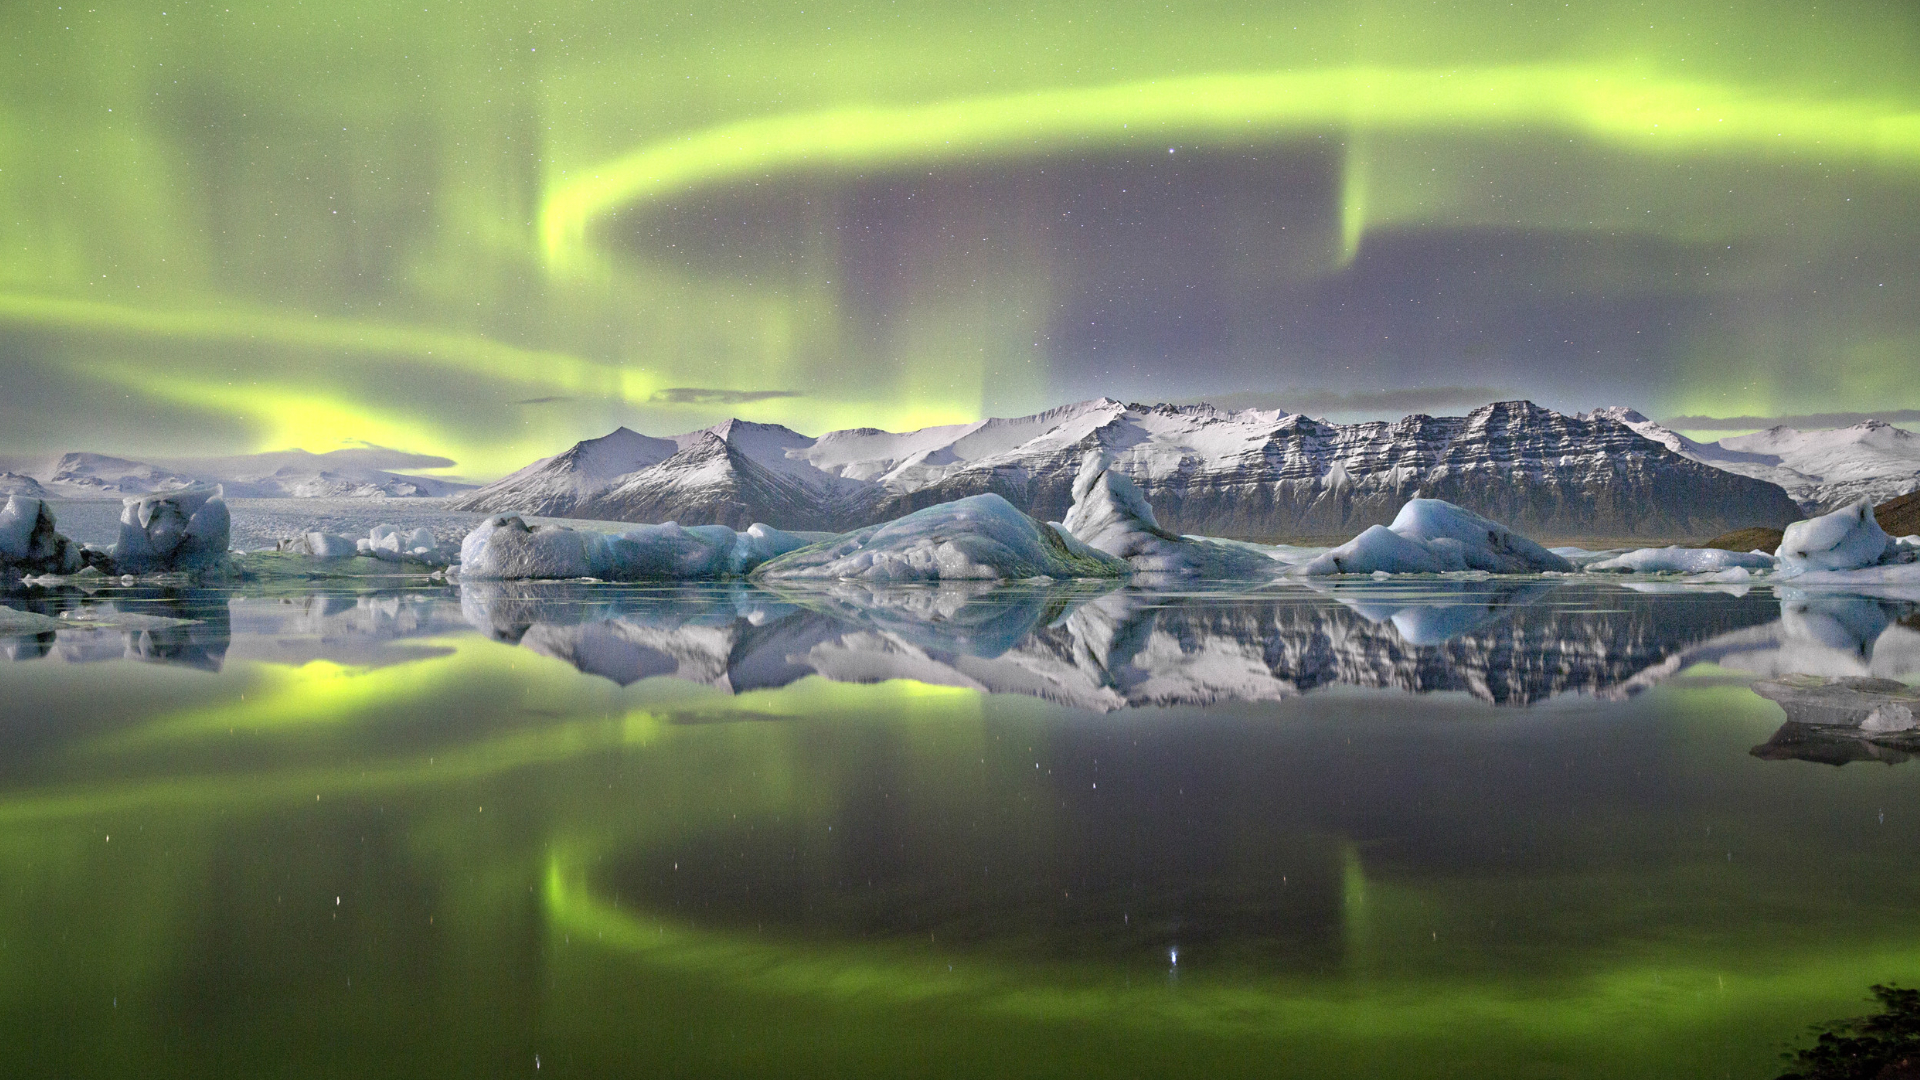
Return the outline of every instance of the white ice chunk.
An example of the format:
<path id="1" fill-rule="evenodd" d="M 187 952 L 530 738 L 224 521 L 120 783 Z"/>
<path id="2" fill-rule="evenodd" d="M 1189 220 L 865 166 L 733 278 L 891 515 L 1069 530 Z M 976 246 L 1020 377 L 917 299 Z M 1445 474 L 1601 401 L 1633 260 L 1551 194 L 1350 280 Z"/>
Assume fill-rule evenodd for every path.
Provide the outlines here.
<path id="1" fill-rule="evenodd" d="M 230 516 L 219 486 L 208 488 L 192 488 L 125 498 L 120 523 L 119 539 L 112 552 L 114 566 L 123 573 L 204 569 L 218 564 L 226 558 L 230 536 Z"/>
<path id="2" fill-rule="evenodd" d="M 1717 549 L 1670 546 L 1661 548 L 1641 548 L 1586 566 L 1591 571 L 1662 573 L 1714 574 L 1733 569 L 1771 569 L 1775 564 L 1774 557 L 1761 553 L 1743 553 Z"/>
<path id="3" fill-rule="evenodd" d="M 1573 563 L 1494 521 L 1443 500 L 1413 499 L 1402 508 L 1391 526 L 1371 526 L 1352 540 L 1292 570 L 1293 574 L 1310 576 L 1377 573 L 1438 573 L 1471 569 L 1499 573 L 1520 573 L 1573 570 Z"/>
<path id="4" fill-rule="evenodd" d="M 21 571 L 30 574 L 71 574 L 81 569 L 84 561 L 79 547 L 58 532 L 53 511 L 43 500 L 14 494 L 0 509 L 0 569 Z"/>
<path id="5" fill-rule="evenodd" d="M 592 577 L 608 580 L 710 579 L 746 573 L 770 558 L 806 545 L 807 538 L 756 523 L 743 533 L 718 525 L 684 528 L 675 523 L 643 526 L 618 534 L 579 531 L 559 526 L 528 527 L 518 516 L 491 517 L 466 537 L 460 554 L 461 576 L 480 579 L 550 579 Z"/>
<path id="6" fill-rule="evenodd" d="M 1145 496 L 1130 478 L 1114 470 L 1103 450 L 1093 449 L 1085 453 L 1073 487 L 1074 501 L 1061 524 L 1065 531 L 1095 550 L 1126 560 L 1136 572 L 1183 577 L 1223 577 L 1270 576 L 1280 569 L 1269 556 L 1242 548 L 1178 535 L 1161 528 Z"/>
<path id="7" fill-rule="evenodd" d="M 1438 499 L 1413 499 L 1403 506 L 1389 528 L 1406 538 L 1433 544 L 1442 540 L 1459 541 L 1468 568 L 1498 573 L 1523 573 L 1547 571 L 1569 571 L 1574 568 L 1569 561 L 1499 523 L 1459 506 Z"/>
<path id="8" fill-rule="evenodd" d="M 759 572 L 770 578 L 857 579 L 874 582 L 899 582 L 1049 578 L 1117 577 L 1130 569 L 1124 560 L 1087 546 L 1063 529 L 1039 523 L 997 495 L 988 493 L 939 504 L 886 523 L 852 532 L 768 562 Z"/>
<path id="9" fill-rule="evenodd" d="M 1885 561 L 1891 549 L 1898 547 L 1879 526 L 1870 505 L 1865 499 L 1836 511 L 1788 525 L 1776 554 L 1783 568 L 1792 571 L 1844 571 L 1873 566 Z"/>

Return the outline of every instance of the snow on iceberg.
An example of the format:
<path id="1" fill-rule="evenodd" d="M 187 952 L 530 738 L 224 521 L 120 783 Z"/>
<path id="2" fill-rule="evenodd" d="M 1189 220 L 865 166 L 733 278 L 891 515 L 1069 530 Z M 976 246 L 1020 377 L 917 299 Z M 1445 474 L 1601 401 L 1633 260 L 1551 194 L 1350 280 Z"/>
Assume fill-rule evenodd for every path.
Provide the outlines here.
<path id="1" fill-rule="evenodd" d="M 1501 524 L 1441 499 L 1413 499 L 1403 506 L 1390 526 L 1371 526 L 1353 540 L 1291 570 L 1292 574 L 1310 576 L 1376 573 L 1436 573 L 1471 569 L 1504 574 L 1574 570 L 1573 563 Z"/>
<path id="2" fill-rule="evenodd" d="M 40 498 L 12 495 L 0 511 L 0 570 L 15 570 L 32 574 L 69 574 L 77 571 L 84 565 L 80 548 L 57 531 L 53 511 Z"/>
<path id="3" fill-rule="evenodd" d="M 519 516 L 496 516 L 485 521 L 464 539 L 459 560 L 462 577 L 485 579 L 557 579 L 590 577 L 608 580 L 710 579 L 747 573 L 773 557 L 807 545 L 811 538 L 756 523 L 743 533 L 718 524 L 685 528 L 673 522 L 643 526 L 618 534 L 581 531 L 554 525 L 527 526 Z"/>
<path id="4" fill-rule="evenodd" d="M 1872 505 L 1864 499 L 1834 512 L 1789 524 L 1776 554 L 1784 571 L 1846 571 L 1875 566 L 1902 556 L 1903 548 L 1883 531 L 1875 518 Z"/>
<path id="5" fill-rule="evenodd" d="M 227 555 L 230 536 L 230 517 L 221 487 L 191 488 L 124 498 L 118 541 L 110 554 L 115 571 L 127 573 L 206 569 L 222 563 Z"/>
<path id="6" fill-rule="evenodd" d="M 1612 572 L 1716 574 L 1735 569 L 1751 570 L 1772 568 L 1776 561 L 1774 557 L 1760 552 L 1736 552 L 1724 550 L 1670 546 L 1662 548 L 1646 548 L 1638 549 L 1586 566 L 1589 571 Z"/>
<path id="7" fill-rule="evenodd" d="M 935 505 L 883 524 L 861 529 L 780 557 L 759 568 L 759 576 L 775 579 L 855 579 L 877 582 L 909 582 L 1048 578 L 1118 577 L 1130 570 L 1126 560 L 1088 546 L 1063 527 L 1040 523 L 996 494 L 983 494 Z"/>
<path id="8" fill-rule="evenodd" d="M 1073 486 L 1073 502 L 1061 526 L 1091 548 L 1125 560 L 1135 571 L 1175 577 L 1244 577 L 1276 574 L 1284 567 L 1273 559 L 1249 549 L 1180 536 L 1161 528 L 1148 501 L 1133 480 L 1111 468 L 1111 461 L 1102 450 L 1093 449 L 1084 456 Z"/>

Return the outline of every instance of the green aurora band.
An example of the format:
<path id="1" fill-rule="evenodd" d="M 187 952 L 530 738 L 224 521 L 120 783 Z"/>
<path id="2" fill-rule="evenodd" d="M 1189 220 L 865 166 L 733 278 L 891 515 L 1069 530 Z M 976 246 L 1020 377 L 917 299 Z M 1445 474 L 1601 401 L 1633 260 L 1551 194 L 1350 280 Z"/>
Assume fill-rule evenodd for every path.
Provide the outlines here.
<path id="1" fill-rule="evenodd" d="M 403 11 L 369 3 L 25 9 L 6 16 L 15 48 L 0 72 L 0 453 L 325 451 L 361 440 L 457 459 L 460 474 L 489 477 L 620 422 L 670 432 L 737 415 L 809 429 L 870 424 L 899 428 L 1029 410 L 1096 393 L 1159 399 L 1316 384 L 1336 390 L 1501 385 L 1566 408 L 1620 401 L 1667 414 L 1731 415 L 1920 408 L 1910 376 L 1920 344 L 1920 281 L 1906 255 L 1920 230 L 1920 33 L 1909 5 L 1861 3 L 1838 8 L 1596 5 L 1518 14 L 1505 5 L 1058 5 L 1019 14 L 949 4 L 846 8 L 715 3 L 693 14 L 574 1 L 539 6 L 482 0 Z M 1154 175 L 1147 203 L 1073 204 L 1112 245 L 1071 256 L 1075 236 L 1006 201 L 1004 184 L 1111 166 L 1117 190 Z M 1177 216 L 1263 169 L 1298 202 L 1245 228 Z M 875 194 L 916 198 L 909 219 L 872 218 Z M 1409 307 L 1459 327 L 1421 338 Z M 1157 219 L 1166 240 L 1118 243 Z M 726 405 L 726 392 L 799 391 Z M 1114 330 L 1074 329 L 1118 310 Z M 663 389 L 712 389 L 697 402 Z"/>

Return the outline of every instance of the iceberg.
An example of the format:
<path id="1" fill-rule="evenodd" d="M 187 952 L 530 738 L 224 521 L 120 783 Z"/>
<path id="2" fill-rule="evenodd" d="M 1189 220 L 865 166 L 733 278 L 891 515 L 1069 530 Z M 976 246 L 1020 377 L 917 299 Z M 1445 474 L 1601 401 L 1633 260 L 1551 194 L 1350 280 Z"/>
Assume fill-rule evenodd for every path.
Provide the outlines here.
<path id="1" fill-rule="evenodd" d="M 1111 462 L 1103 450 L 1093 449 L 1084 456 L 1073 485 L 1073 503 L 1060 526 L 1089 547 L 1127 561 L 1134 571 L 1173 577 L 1243 577 L 1278 574 L 1284 565 L 1252 549 L 1180 536 L 1161 528 L 1148 501 L 1133 480 L 1111 468 Z"/>
<path id="2" fill-rule="evenodd" d="M 1736 552 L 1719 549 L 1671 546 L 1662 548 L 1642 548 L 1586 565 L 1588 571 L 1612 572 L 1716 574 L 1735 569 L 1755 570 L 1773 568 L 1776 561 L 1774 557 L 1760 552 Z"/>
<path id="3" fill-rule="evenodd" d="M 1776 555 L 1784 571 L 1846 571 L 1871 567 L 1904 555 L 1903 547 L 1887 535 L 1878 524 L 1871 504 L 1863 499 L 1834 512 L 1790 524 L 1786 528 Z"/>
<path id="4" fill-rule="evenodd" d="M 230 517 L 220 486 L 208 488 L 192 488 L 125 498 L 118 540 L 110 555 L 116 572 L 129 573 L 209 569 L 226 560 L 230 535 Z"/>
<path id="5" fill-rule="evenodd" d="M 449 565 L 459 559 L 459 552 L 444 549 L 430 530 L 421 527 L 403 535 L 395 526 L 383 524 L 373 527 L 368 537 L 354 542 L 356 552 L 389 562 L 402 562 L 441 566 Z"/>
<path id="6" fill-rule="evenodd" d="M 18 571 L 30 574 L 71 574 L 82 568 L 84 561 L 80 548 L 58 532 L 53 511 L 42 499 L 14 494 L 0 510 L 0 570 Z"/>
<path id="7" fill-rule="evenodd" d="M 1382 573 L 1435 573 L 1469 570 L 1506 574 L 1573 571 L 1572 562 L 1497 522 L 1443 500 L 1415 498 L 1402 507 L 1390 526 L 1371 526 L 1349 542 L 1295 568 L 1289 573 L 1306 576 Z"/>
<path id="8" fill-rule="evenodd" d="M 1119 577 L 1130 572 L 1128 561 L 1089 546 L 1061 525 L 1041 524 L 998 495 L 985 493 L 931 506 L 886 523 L 857 530 L 776 558 L 760 568 L 759 576 L 771 579 L 855 579 L 872 582 L 913 582 L 1047 578 Z"/>
<path id="9" fill-rule="evenodd" d="M 775 556 L 806 546 L 812 538 L 756 523 L 743 533 L 720 525 L 682 527 L 673 522 L 643 526 L 618 534 L 581 531 L 554 525 L 527 526 L 519 516 L 492 517 L 470 532 L 462 544 L 459 560 L 461 577 L 484 579 L 560 579 L 589 577 L 607 580 L 698 580 L 743 575 Z"/>
<path id="10" fill-rule="evenodd" d="M 275 551 L 329 559 L 347 558 L 359 554 L 358 542 L 351 538 L 311 530 L 298 536 L 279 541 Z"/>

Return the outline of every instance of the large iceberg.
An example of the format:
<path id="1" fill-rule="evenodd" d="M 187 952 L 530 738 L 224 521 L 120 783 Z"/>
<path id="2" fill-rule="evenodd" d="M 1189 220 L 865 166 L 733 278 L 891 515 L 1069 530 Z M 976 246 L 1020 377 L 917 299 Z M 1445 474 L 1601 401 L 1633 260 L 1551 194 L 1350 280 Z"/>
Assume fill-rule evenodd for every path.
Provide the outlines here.
<path id="1" fill-rule="evenodd" d="M 117 572 L 130 573 L 207 569 L 222 563 L 228 554 L 231 519 L 220 486 L 208 488 L 192 488 L 125 498 L 118 540 L 112 551 L 112 565 Z"/>
<path id="2" fill-rule="evenodd" d="M 0 571 L 11 570 L 35 574 L 68 574 L 79 570 L 84 563 L 80 548 L 56 530 L 54 512 L 40 498 L 12 495 L 0 511 Z"/>
<path id="3" fill-rule="evenodd" d="M 759 575 L 768 578 L 821 579 L 856 579 L 873 582 L 911 582 L 1045 578 L 1120 577 L 1130 572 L 1127 561 L 1089 546 L 1062 527 L 1038 522 L 997 494 L 983 494 L 935 505 L 883 524 L 864 528 L 777 558 L 759 569 Z"/>
<path id="4" fill-rule="evenodd" d="M 1413 499 L 1403 506 L 1390 526 L 1371 526 L 1353 540 L 1293 569 L 1292 574 L 1312 576 L 1377 573 L 1435 573 L 1470 570 L 1507 574 L 1574 570 L 1573 563 L 1501 524 L 1441 499 Z"/>
<path id="5" fill-rule="evenodd" d="M 1860 569 L 1895 560 L 1905 561 L 1904 547 L 1888 536 L 1879 526 L 1870 502 L 1862 500 L 1834 512 L 1787 525 L 1776 555 L 1784 571 L 1839 571 Z"/>
<path id="6" fill-rule="evenodd" d="M 1276 574 L 1285 566 L 1255 551 L 1177 535 L 1160 527 L 1144 494 L 1130 478 L 1113 470 L 1107 454 L 1096 448 L 1084 456 L 1073 486 L 1073 502 L 1062 524 L 1068 533 L 1092 548 L 1124 560 L 1137 572 L 1176 577 L 1247 577 Z"/>
<path id="7" fill-rule="evenodd" d="M 660 579 L 708 579 L 745 574 L 777 555 L 805 546 L 811 538 L 756 523 L 743 533 L 718 525 L 682 527 L 673 522 L 642 526 L 617 534 L 583 531 L 552 525 L 529 526 L 518 516 L 496 516 L 487 520 L 464 538 L 459 559 L 462 577 L 486 579 L 561 579 L 587 577 L 622 581 Z"/>
<path id="8" fill-rule="evenodd" d="M 1739 552 L 1710 548 L 1691 548 L 1670 546 L 1661 548 L 1642 548 L 1586 565 L 1586 570 L 1605 572 L 1674 573 L 1696 574 L 1718 573 L 1738 568 L 1750 570 L 1773 568 L 1776 561 L 1774 557 L 1760 552 Z"/>

